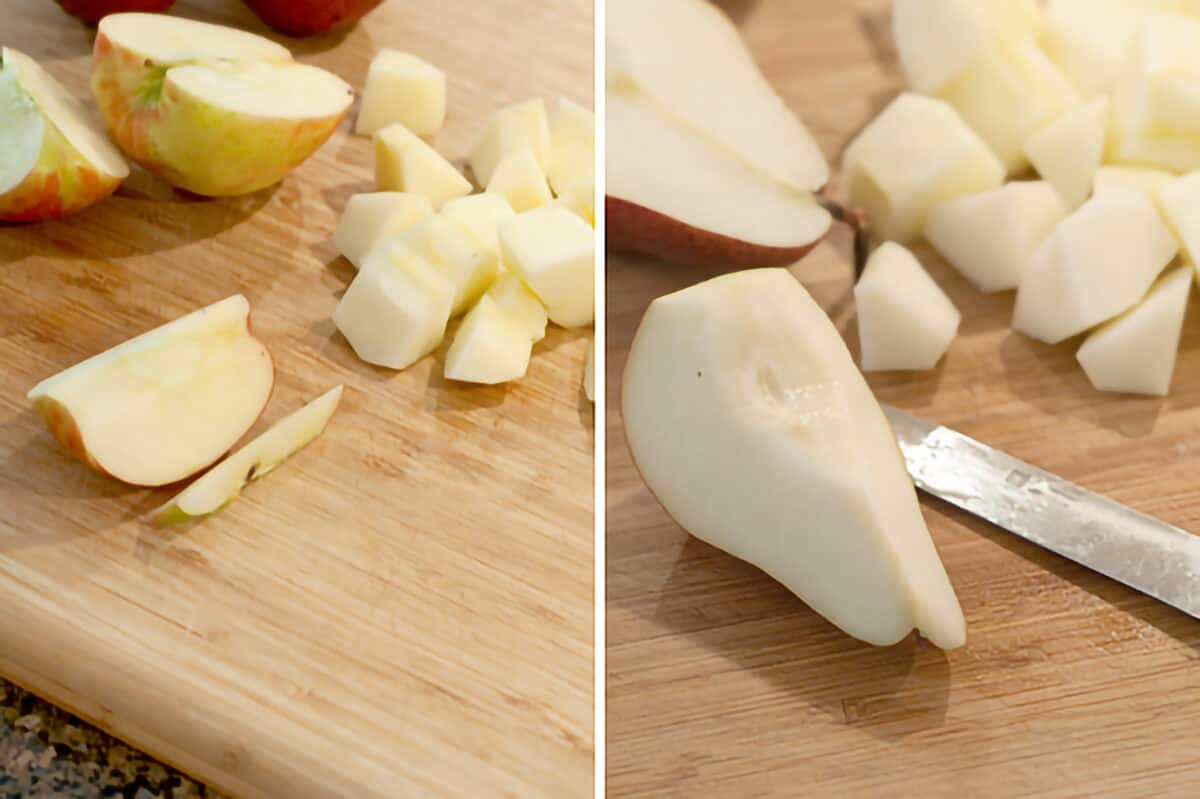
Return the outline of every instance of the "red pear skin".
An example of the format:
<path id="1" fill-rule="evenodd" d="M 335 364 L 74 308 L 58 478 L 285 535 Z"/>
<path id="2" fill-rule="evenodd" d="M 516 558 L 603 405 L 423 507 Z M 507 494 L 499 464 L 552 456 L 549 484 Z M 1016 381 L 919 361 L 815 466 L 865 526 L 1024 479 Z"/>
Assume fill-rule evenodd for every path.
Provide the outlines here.
<path id="1" fill-rule="evenodd" d="M 95 25 L 103 17 L 113 13 L 132 12 L 159 12 L 166 11 L 176 0 L 55 0 L 64 10 L 89 24 Z"/>
<path id="2" fill-rule="evenodd" d="M 355 23 L 363 16 L 380 4 L 383 0 L 246 0 L 247 4 L 263 22 L 280 33 L 295 37 L 301 37 L 319 34 Z"/>

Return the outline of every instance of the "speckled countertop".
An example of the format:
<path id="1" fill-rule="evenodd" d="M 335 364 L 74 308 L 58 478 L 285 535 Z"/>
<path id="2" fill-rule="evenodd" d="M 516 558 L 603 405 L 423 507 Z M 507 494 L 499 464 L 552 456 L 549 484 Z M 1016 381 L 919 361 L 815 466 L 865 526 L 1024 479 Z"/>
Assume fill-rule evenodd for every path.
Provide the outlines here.
<path id="1" fill-rule="evenodd" d="M 0 799 L 98 799 L 102 797 L 123 797 L 127 799 L 183 799 L 188 798 L 225 799 L 222 795 L 210 790 L 68 713 L 0 679 Z"/>

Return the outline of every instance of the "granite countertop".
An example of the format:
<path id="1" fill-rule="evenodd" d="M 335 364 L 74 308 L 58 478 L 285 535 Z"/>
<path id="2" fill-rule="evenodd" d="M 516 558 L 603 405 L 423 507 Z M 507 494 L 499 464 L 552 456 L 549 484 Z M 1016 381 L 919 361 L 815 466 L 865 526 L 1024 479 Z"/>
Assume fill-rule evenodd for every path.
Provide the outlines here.
<path id="1" fill-rule="evenodd" d="M 122 797 L 126 799 L 224 799 L 223 795 L 208 789 L 167 766 L 111 737 L 93 726 L 7 682 L 0 678 L 0 799 L 99 799 L 103 797 Z"/>

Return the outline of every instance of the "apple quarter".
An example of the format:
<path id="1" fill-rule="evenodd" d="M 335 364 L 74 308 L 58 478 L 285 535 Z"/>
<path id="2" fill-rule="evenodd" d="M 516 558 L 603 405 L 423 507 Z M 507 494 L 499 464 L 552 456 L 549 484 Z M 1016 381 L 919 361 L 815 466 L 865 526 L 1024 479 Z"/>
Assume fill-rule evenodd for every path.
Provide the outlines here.
<path id="1" fill-rule="evenodd" d="M 544 206 L 517 215 L 500 223 L 499 230 L 504 263 L 545 303 L 550 320 L 564 327 L 575 327 L 590 324 L 594 317 L 594 272 L 595 231 L 569 210 L 552 206 Z"/>
<path id="2" fill-rule="evenodd" d="M 432 204 L 422 195 L 399 192 L 375 192 L 355 195 L 349 199 L 337 226 L 333 239 L 336 247 L 356 268 L 361 268 L 362 262 L 371 250 L 390 236 L 397 234 L 433 214 Z"/>
<path id="3" fill-rule="evenodd" d="M 446 113 L 447 80 L 445 72 L 413 54 L 385 48 L 377 52 L 370 64 L 356 127 L 356 134 L 370 135 L 393 123 L 400 123 L 418 136 L 431 136 L 442 127 Z"/>
<path id="4" fill-rule="evenodd" d="M 550 146 L 550 128 L 544 101 L 540 97 L 497 110 L 491 118 L 480 141 L 469 157 L 470 166 L 479 185 L 486 186 L 491 180 L 493 172 L 506 155 L 525 146 L 531 148 L 541 170 L 545 170 L 549 164 Z"/>
<path id="5" fill-rule="evenodd" d="M 399 191 L 420 194 L 428 198 L 436 211 L 449 200 L 471 194 L 471 183 L 448 161 L 428 144 L 398 122 L 386 127 L 375 134 L 375 169 L 377 188 L 381 191 Z"/>

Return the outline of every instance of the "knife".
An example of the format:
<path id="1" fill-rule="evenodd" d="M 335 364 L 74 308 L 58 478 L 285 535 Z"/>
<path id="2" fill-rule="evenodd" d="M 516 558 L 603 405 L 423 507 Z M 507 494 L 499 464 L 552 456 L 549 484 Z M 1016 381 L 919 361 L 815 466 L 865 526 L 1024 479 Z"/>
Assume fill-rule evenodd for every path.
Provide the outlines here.
<path id="1" fill-rule="evenodd" d="M 899 442 L 909 473 L 918 488 L 1021 537 L 1200 619 L 1200 537 L 1138 512 L 945 427 L 929 423 L 888 405 L 881 405 Z"/>

